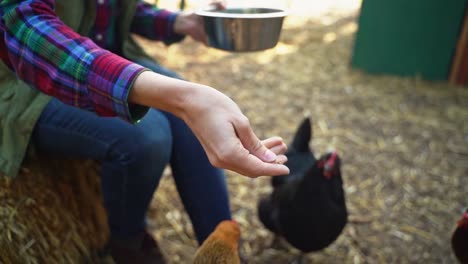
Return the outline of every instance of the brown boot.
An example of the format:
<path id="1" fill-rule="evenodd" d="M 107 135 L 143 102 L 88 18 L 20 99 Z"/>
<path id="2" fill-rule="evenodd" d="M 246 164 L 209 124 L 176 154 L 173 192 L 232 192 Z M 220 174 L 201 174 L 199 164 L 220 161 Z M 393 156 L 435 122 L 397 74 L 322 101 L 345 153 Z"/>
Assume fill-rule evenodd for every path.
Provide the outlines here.
<path id="1" fill-rule="evenodd" d="M 109 240 L 109 248 L 110 254 L 116 264 L 132 264 L 136 263 L 143 264 L 165 264 L 167 263 L 162 253 L 153 237 L 149 233 L 145 232 L 133 239 L 126 240 L 114 239 Z"/>

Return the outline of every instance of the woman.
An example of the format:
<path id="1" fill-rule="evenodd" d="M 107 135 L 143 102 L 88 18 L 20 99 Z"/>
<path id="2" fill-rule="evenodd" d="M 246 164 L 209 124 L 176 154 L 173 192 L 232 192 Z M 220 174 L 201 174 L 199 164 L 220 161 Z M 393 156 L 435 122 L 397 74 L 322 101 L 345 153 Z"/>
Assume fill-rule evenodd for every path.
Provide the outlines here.
<path id="1" fill-rule="evenodd" d="M 140 0 L 23 0 L 1 0 L 0 5 L 1 22 L 0 27 L 0 120 L 1 126 L 0 169 L 4 174 L 14 177 L 20 167 L 28 145 L 33 144 L 39 151 L 71 157 L 91 158 L 102 161 L 101 184 L 111 232 L 109 244 L 112 256 L 117 263 L 165 263 L 155 241 L 145 230 L 145 213 L 166 164 L 170 164 L 179 193 L 193 224 L 197 239 L 201 243 L 222 219 L 231 219 L 224 175 L 217 167 L 229 169 L 248 176 L 288 174 L 288 168 L 282 164 L 287 160 L 282 154 L 286 148 L 282 139 L 276 137 L 261 141 L 254 134 L 247 119 L 232 100 L 213 88 L 182 80 L 175 74 L 152 61 L 131 37 L 132 33 L 169 44 L 182 40 L 186 34 L 203 43 L 206 38 L 200 19 L 193 14 L 168 12 Z"/>

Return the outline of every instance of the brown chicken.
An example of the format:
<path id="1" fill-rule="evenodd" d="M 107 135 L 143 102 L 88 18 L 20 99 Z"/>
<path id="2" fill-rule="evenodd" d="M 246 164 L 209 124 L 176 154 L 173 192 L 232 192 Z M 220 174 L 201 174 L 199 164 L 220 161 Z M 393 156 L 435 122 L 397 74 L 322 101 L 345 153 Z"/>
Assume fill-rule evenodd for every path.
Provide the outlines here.
<path id="1" fill-rule="evenodd" d="M 460 263 L 464 264 L 468 264 L 468 208 L 459 221 L 457 227 L 454 232 L 452 236 L 452 248 L 455 255 L 460 262 Z"/>
<path id="2" fill-rule="evenodd" d="M 226 220 L 221 222 L 205 241 L 203 243 L 197 251 L 194 258 L 194 264 L 240 264 L 240 259 L 238 251 L 239 247 L 240 232 L 240 228 L 237 222 L 232 220 Z"/>

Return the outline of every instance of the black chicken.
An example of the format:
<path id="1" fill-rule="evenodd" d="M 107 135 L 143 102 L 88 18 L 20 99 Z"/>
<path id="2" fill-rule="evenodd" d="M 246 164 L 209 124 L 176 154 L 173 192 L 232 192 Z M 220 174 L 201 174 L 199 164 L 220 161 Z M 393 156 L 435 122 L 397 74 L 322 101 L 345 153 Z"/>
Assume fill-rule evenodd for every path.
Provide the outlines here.
<path id="1" fill-rule="evenodd" d="M 321 250 L 333 243 L 341 233 L 347 222 L 347 211 L 340 170 L 341 162 L 336 152 L 327 153 L 317 160 L 308 145 L 311 138 L 311 124 L 309 118 L 306 118 L 299 127 L 286 154 L 288 158 L 286 165 L 290 168 L 290 174 L 271 178 L 273 190 L 269 196 L 261 199 L 258 204 L 258 212 L 259 218 L 266 228 L 273 232 L 277 236 L 283 237 L 287 242 L 304 253 Z"/>
<path id="2" fill-rule="evenodd" d="M 468 208 L 467 208 L 461 219 L 459 221 L 457 227 L 453 233 L 451 243 L 452 241 L 452 248 L 455 255 L 461 264 L 468 264 Z"/>

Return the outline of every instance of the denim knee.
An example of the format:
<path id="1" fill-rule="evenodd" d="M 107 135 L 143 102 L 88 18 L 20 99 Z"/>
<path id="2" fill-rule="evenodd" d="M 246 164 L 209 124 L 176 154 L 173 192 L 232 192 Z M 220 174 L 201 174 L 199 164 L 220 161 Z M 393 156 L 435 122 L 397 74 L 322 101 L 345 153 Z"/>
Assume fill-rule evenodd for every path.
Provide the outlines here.
<path id="1" fill-rule="evenodd" d="M 132 155 L 135 159 L 135 161 L 138 166 L 142 166 L 150 170 L 146 173 L 154 176 L 154 173 L 161 173 L 164 168 L 169 162 L 171 156 L 172 142 L 172 138 L 170 134 L 161 134 L 157 135 L 154 135 L 150 137 L 143 135 L 138 139 L 134 143 L 132 150 L 133 151 Z M 140 167 L 135 169 L 141 169 Z"/>

